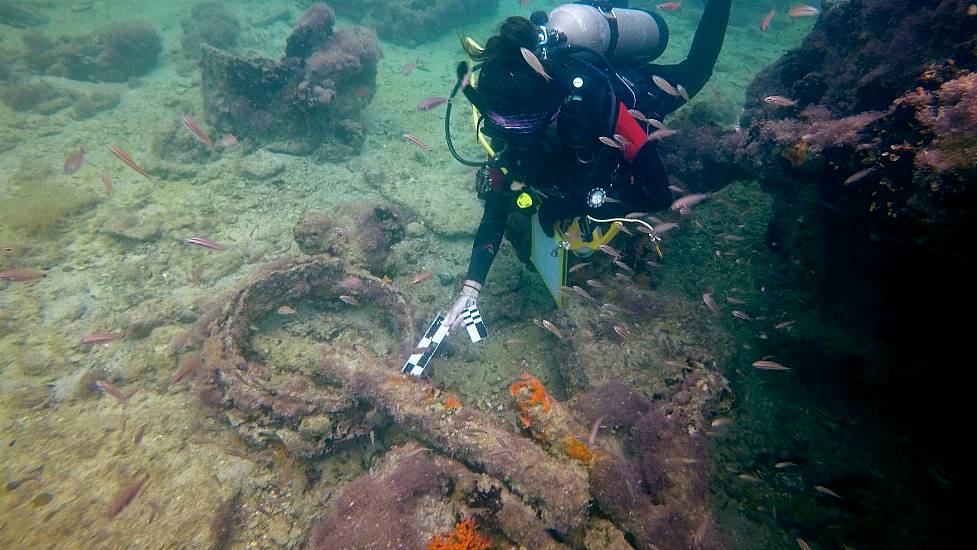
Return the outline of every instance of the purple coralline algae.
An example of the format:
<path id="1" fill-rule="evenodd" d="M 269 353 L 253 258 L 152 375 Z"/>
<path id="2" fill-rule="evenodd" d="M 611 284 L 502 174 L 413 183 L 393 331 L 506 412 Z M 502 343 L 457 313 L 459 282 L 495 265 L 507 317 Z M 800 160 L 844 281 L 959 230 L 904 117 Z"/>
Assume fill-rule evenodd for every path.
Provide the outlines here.
<path id="1" fill-rule="evenodd" d="M 353 26 L 334 31 L 335 15 L 326 4 L 316 3 L 308 10 L 286 41 L 285 56 L 278 60 L 236 55 L 205 44 L 201 46 L 202 87 L 208 124 L 219 132 L 263 142 L 279 141 L 292 143 L 291 152 L 302 151 L 309 153 L 324 144 L 331 152 L 325 157 L 333 159 L 356 154 L 366 136 L 357 117 L 375 95 L 377 63 L 381 55 L 377 38 L 371 29 Z"/>

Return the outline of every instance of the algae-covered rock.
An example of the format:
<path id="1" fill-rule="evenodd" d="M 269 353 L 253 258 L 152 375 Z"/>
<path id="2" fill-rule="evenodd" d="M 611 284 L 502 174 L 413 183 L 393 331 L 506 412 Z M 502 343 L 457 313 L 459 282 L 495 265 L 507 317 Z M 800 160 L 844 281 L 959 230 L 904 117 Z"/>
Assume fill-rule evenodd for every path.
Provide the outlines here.
<path id="1" fill-rule="evenodd" d="M 98 200 L 90 191 L 81 188 L 77 182 L 59 178 L 57 173 L 46 164 L 37 164 L 30 160 L 22 164 L 10 178 L 9 191 L 4 192 L 0 191 L 0 218 L 5 228 L 27 234 L 36 235 L 53 230 L 67 219 L 83 212 L 95 204 Z"/>
<path id="2" fill-rule="evenodd" d="M 101 112 L 115 108 L 119 104 L 121 97 L 118 93 L 112 92 L 96 92 L 74 103 L 70 116 L 76 120 L 85 120 L 90 118 Z"/>
<path id="3" fill-rule="evenodd" d="M 33 112 L 45 115 L 49 115 L 71 106 L 77 98 L 78 94 L 70 90 L 58 87 L 46 82 L 29 80 L 29 81 L 10 83 L 0 88 L 0 101 L 16 112 Z"/>
<path id="4" fill-rule="evenodd" d="M 405 234 L 404 226 L 407 221 L 405 212 L 394 204 L 380 202 L 366 205 L 344 205 L 336 210 L 335 214 L 310 213 L 302 217 L 293 228 L 293 236 L 302 252 L 311 255 L 324 254 L 341 258 L 353 265 L 367 269 L 374 273 L 386 273 L 390 266 L 388 260 L 391 247 L 402 240 Z"/>
<path id="5" fill-rule="evenodd" d="M 220 131 L 248 137 L 266 144 L 278 143 L 281 150 L 295 150 L 307 155 L 323 144 L 329 146 L 319 156 L 319 160 L 330 161 L 358 153 L 366 134 L 356 120 L 375 95 L 377 67 L 381 54 L 376 34 L 370 29 L 352 26 L 333 31 L 334 18 L 326 4 L 317 3 L 309 9 L 286 41 L 284 58 L 272 59 L 234 54 L 205 44 L 201 45 L 201 84 L 208 124 Z"/>
<path id="6" fill-rule="evenodd" d="M 78 36 L 64 36 L 54 39 L 35 31 L 27 33 L 22 37 L 24 47 L 23 60 L 29 69 L 37 73 L 93 82 L 125 82 L 131 78 L 143 75 L 155 66 L 163 49 L 161 37 L 152 25 L 143 22 L 129 21 L 114 24 L 92 33 Z"/>

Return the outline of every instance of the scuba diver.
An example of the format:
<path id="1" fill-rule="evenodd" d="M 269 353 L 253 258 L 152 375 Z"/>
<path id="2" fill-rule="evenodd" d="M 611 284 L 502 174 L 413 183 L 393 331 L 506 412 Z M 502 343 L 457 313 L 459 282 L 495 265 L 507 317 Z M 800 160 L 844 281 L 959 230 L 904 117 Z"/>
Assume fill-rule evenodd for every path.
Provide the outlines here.
<path id="1" fill-rule="evenodd" d="M 449 127 L 451 103 L 445 123 L 449 151 L 462 163 L 479 167 L 475 184 L 485 202 L 484 213 L 476 233 L 466 279 L 444 322 L 446 327 L 458 326 L 463 311 L 475 305 L 504 234 L 524 261 L 532 249 L 532 261 L 559 305 L 559 288 L 566 279 L 565 250 L 585 256 L 611 240 L 629 212 L 653 212 L 670 206 L 671 200 L 666 171 L 649 131 L 701 90 L 711 75 L 724 40 L 732 0 L 707 0 L 687 58 L 677 65 L 650 64 L 666 49 L 669 30 L 660 15 L 644 10 L 627 8 L 627 2 L 587 1 L 560 5 L 547 14 L 538 10 L 529 18 L 510 16 L 482 48 L 469 37 L 463 38 L 463 47 L 476 65 L 460 64 L 452 98 L 460 89 L 472 105 L 478 139 L 489 155 L 487 162 L 462 159 L 452 146 Z M 537 261 L 538 257 L 561 258 L 548 268 Z M 510 216 L 528 220 L 532 223 L 509 223 Z"/>

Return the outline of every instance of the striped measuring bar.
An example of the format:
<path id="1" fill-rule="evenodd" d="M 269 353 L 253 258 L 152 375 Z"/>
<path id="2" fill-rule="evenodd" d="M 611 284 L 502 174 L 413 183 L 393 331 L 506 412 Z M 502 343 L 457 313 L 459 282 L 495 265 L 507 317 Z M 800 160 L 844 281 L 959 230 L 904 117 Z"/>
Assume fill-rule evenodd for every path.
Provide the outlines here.
<path id="1" fill-rule="evenodd" d="M 483 320 L 476 306 L 474 304 L 460 314 L 464 326 L 472 343 L 476 343 L 488 336 Z"/>
<path id="2" fill-rule="evenodd" d="M 444 325 L 445 316 L 438 315 L 429 328 L 421 338 L 416 347 L 415 352 L 406 360 L 401 372 L 418 377 L 422 376 L 431 358 L 443 339 L 447 335 L 449 327 Z"/>

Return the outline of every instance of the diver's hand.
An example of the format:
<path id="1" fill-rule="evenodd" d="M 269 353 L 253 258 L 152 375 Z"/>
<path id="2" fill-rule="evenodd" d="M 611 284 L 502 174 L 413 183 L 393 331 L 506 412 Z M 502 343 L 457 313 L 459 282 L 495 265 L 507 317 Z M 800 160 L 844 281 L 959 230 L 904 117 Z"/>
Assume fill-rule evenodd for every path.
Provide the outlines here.
<path id="1" fill-rule="evenodd" d="M 459 296 L 454 303 L 447 315 L 444 322 L 446 323 L 450 330 L 456 327 L 460 322 L 460 317 L 461 313 L 470 307 L 476 305 L 477 299 L 482 285 L 476 281 L 466 280 Z"/>

